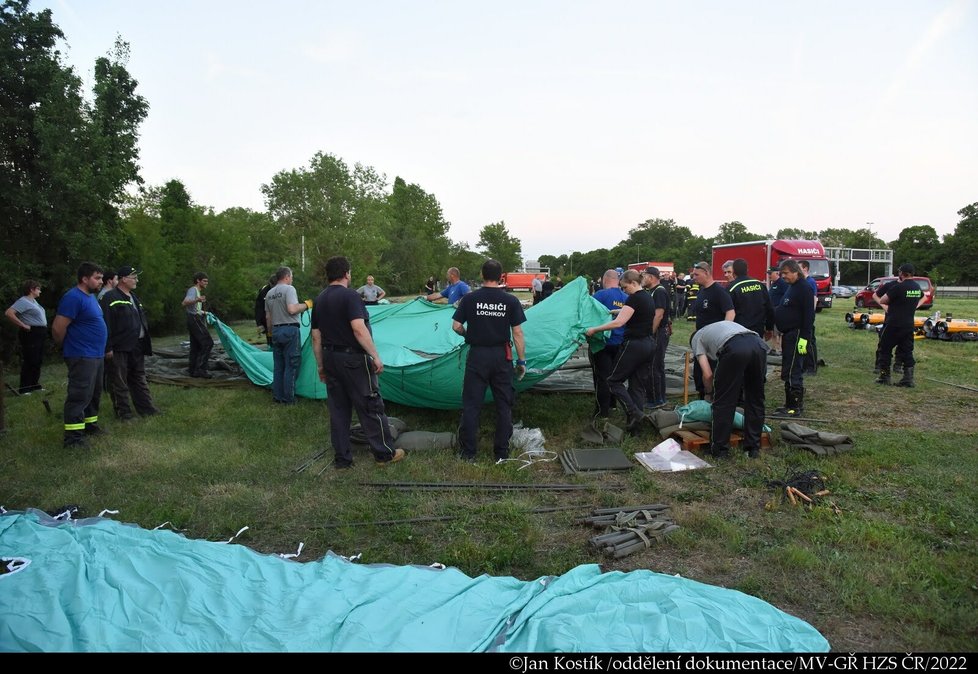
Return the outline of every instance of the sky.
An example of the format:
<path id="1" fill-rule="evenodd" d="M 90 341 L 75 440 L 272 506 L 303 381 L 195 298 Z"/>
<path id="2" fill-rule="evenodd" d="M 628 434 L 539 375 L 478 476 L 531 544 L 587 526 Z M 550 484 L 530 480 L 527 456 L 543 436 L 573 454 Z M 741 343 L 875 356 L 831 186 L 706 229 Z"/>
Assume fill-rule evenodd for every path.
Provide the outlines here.
<path id="1" fill-rule="evenodd" d="M 960 209 L 978 200 L 978 0 L 717 0 L 659 1 L 495 0 L 491 2 L 416 0 L 277 0 L 48 0 L 32 2 L 31 11 L 49 8 L 66 37 L 64 59 L 90 84 L 94 60 L 110 50 L 117 35 L 131 44 L 130 71 L 151 108 L 141 130 L 141 176 L 153 186 L 177 177 L 197 203 L 220 210 L 235 206 L 265 210 L 260 187 L 280 171 L 302 168 L 319 150 L 418 185 L 440 200 L 452 239 L 476 247 L 481 227 L 503 220 L 527 258 L 614 246 L 639 223 L 652 218 L 671 219 L 698 235 L 713 236 L 724 222 L 741 221 L 752 232 L 774 234 L 780 227 L 869 229 L 889 242 L 905 227 L 930 224 L 941 236 L 953 232 Z"/>

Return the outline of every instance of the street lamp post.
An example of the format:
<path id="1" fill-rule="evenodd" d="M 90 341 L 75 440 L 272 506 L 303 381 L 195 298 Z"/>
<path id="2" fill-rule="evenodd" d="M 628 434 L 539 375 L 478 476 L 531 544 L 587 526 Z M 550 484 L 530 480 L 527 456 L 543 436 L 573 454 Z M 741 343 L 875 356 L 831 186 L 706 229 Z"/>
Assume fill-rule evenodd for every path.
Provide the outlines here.
<path id="1" fill-rule="evenodd" d="M 872 252 L 873 240 L 872 225 L 874 225 L 874 222 L 866 222 L 865 224 L 869 227 L 869 231 L 870 235 L 869 240 L 869 248 L 870 246 L 869 254 L 867 262 L 867 286 L 869 286 L 871 278 L 871 272 Z"/>

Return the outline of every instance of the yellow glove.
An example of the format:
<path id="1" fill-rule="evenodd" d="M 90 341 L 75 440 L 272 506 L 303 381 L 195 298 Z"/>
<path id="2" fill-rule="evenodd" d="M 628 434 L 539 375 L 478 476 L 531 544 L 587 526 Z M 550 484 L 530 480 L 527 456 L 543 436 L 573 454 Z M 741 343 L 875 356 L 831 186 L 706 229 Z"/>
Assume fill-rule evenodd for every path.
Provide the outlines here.
<path id="1" fill-rule="evenodd" d="M 310 298 L 304 301 L 304 303 L 310 311 L 313 307 L 313 302 Z"/>
<path id="2" fill-rule="evenodd" d="M 797 353 L 800 355 L 807 355 L 807 350 L 808 340 L 799 338 L 797 342 Z"/>

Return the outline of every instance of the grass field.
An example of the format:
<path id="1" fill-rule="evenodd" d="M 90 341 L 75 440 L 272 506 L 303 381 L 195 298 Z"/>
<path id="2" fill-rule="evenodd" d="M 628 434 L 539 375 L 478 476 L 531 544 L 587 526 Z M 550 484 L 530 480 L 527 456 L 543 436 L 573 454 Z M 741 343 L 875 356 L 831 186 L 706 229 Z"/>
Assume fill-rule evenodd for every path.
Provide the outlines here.
<path id="1" fill-rule="evenodd" d="M 822 458 L 778 444 L 755 462 L 739 456 L 708 470 L 654 475 L 639 468 L 623 473 L 566 478 L 556 463 L 538 463 L 525 470 L 491 464 L 491 410 L 484 412 L 480 464 L 463 464 L 447 453 L 415 452 L 404 462 L 378 470 L 363 449 L 353 471 L 335 471 L 328 467 L 331 452 L 301 473 L 294 468 L 329 445 L 325 403 L 305 400 L 292 407 L 273 406 L 269 391 L 248 385 L 223 390 L 150 385 L 166 415 L 125 425 L 114 422 L 107 396 L 102 409 L 109 435 L 84 452 L 62 451 L 60 410 L 65 393 L 65 367 L 57 362 L 45 366 L 42 378 L 54 414 L 47 414 L 38 395 L 7 399 L 8 432 L 0 440 L 0 503 L 10 510 L 79 504 L 88 516 L 106 508 L 119 509 L 116 519 L 152 528 L 168 520 L 194 538 L 226 540 L 243 526 L 251 527 L 238 541 L 262 552 L 292 552 L 304 541 L 303 561 L 319 558 L 329 550 L 345 555 L 361 553 L 365 563 L 422 564 L 441 562 L 472 574 L 512 575 L 524 579 L 564 572 L 578 564 L 599 562 L 608 570 L 648 569 L 742 590 L 812 623 L 838 651 L 975 651 L 978 643 L 978 394 L 931 379 L 978 388 L 978 343 L 916 341 L 917 388 L 876 386 L 871 375 L 876 333 L 846 329 L 843 318 L 847 302 L 817 315 L 819 354 L 829 365 L 807 381 L 806 415 L 828 421 L 813 427 L 851 434 L 857 446 L 852 453 Z M 660 545 L 617 561 L 600 557 L 586 543 L 592 531 L 574 521 L 593 507 L 669 503 L 681 529 Z M 594 404 L 588 395 L 525 393 L 518 400 L 514 418 L 543 430 L 549 451 L 582 446 L 579 437 Z M 448 491 L 406 492 L 363 487 L 362 481 L 414 481 L 548 483 L 570 481 L 592 486 L 591 490 L 569 493 Z M 782 503 L 766 483 L 813 468 L 822 472 L 841 515 L 824 505 L 809 510 Z M 388 406 L 388 412 L 418 430 L 454 431 L 459 413 Z M 962 317 L 978 317 L 977 300 L 943 300 L 934 308 Z M 625 452 L 645 451 L 659 441 L 651 427 L 642 436 L 624 441 Z M 364 522 L 447 515 L 453 520 L 378 526 Z M 769 410 L 783 403 L 781 381 L 771 380 L 767 389 Z M 580 506 L 578 510 L 533 515 L 527 511 L 543 506 Z M 673 343 L 686 343 L 691 325 L 677 322 Z"/>

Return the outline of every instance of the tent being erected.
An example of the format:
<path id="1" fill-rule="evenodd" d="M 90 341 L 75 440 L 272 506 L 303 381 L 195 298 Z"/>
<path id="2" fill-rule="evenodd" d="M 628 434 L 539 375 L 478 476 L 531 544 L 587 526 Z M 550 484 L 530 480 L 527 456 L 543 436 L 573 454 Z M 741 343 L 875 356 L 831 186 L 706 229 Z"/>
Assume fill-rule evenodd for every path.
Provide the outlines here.
<path id="1" fill-rule="evenodd" d="M 317 562 L 300 563 L 252 551 L 244 546 L 191 539 L 167 530 L 149 530 L 101 518 L 61 521 L 36 511 L 0 515 L 0 652 L 332 651 L 375 652 L 665 652 L 828 651 L 829 643 L 813 627 L 761 600 L 739 592 L 645 570 L 603 573 L 597 565 L 578 566 L 562 575 L 525 581 L 510 577 L 468 576 L 458 570 L 417 566 L 359 565 L 330 554 Z"/>
<path id="2" fill-rule="evenodd" d="M 463 339 L 452 330 L 453 306 L 431 303 L 419 298 L 408 303 L 368 306 L 374 341 L 385 366 L 379 380 L 384 400 L 414 407 L 441 409 L 461 409 L 462 382 L 468 350 Z M 518 391 L 528 389 L 560 368 L 585 340 L 585 328 L 609 321 L 607 309 L 588 295 L 586 280 L 580 277 L 542 302 L 526 310 L 527 321 L 523 326 L 526 346 L 527 374 L 516 386 Z M 241 366 L 251 381 L 260 386 L 270 386 L 273 378 L 272 354 L 241 339 L 224 323 L 209 314 L 210 322 L 215 325 L 224 348 Z M 319 379 L 308 324 L 300 325 L 301 364 L 296 386 L 297 395 L 308 398 L 325 399 L 326 387 Z"/>

